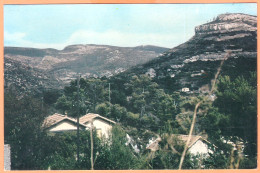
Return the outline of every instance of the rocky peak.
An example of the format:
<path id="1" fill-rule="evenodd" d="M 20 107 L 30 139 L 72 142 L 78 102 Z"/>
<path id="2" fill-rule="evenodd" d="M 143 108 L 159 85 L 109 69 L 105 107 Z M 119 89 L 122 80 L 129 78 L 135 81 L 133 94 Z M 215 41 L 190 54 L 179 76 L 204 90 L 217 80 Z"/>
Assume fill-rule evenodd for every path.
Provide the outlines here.
<path id="1" fill-rule="evenodd" d="M 210 22 L 196 27 L 195 29 L 196 33 L 193 37 L 186 42 L 164 53 L 156 59 L 152 60 L 145 64 L 140 65 L 126 72 L 124 77 L 128 77 L 132 75 L 147 74 L 165 88 L 171 91 L 181 90 L 183 88 L 189 88 L 189 89 L 197 92 L 202 91 L 209 86 L 219 65 L 221 60 L 229 58 L 223 67 L 221 74 L 224 75 L 237 76 L 242 74 L 248 74 L 248 72 L 256 70 L 257 50 L 256 44 L 257 42 L 256 24 L 257 20 L 256 16 L 254 16 L 243 14 L 221 14 Z"/>
<path id="2" fill-rule="evenodd" d="M 222 14 L 218 16 L 210 22 L 199 26 L 195 27 L 195 31 L 196 35 L 206 34 L 210 34 L 223 33 L 235 31 L 243 31 L 241 32 L 248 31 L 256 31 L 257 29 L 257 17 L 255 16 L 245 14 L 235 13 L 228 13 L 226 14 Z"/>
<path id="3" fill-rule="evenodd" d="M 236 13 L 228 13 L 226 14 L 219 14 L 221 15 L 217 16 L 216 21 L 249 21 L 256 24 L 256 16 L 246 15 L 248 14 Z"/>

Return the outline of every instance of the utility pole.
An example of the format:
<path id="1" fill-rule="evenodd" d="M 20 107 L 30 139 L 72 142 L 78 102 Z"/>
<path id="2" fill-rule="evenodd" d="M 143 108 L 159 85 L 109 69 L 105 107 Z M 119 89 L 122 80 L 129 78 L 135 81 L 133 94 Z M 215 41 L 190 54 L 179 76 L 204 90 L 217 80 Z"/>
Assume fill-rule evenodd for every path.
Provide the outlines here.
<path id="1" fill-rule="evenodd" d="M 145 112 L 145 103 L 144 103 L 141 108 L 141 116 L 142 118 Z M 143 97 L 143 102 L 145 102 L 145 97 L 144 92 L 145 94 L 144 88 L 143 86 L 143 93 L 142 91 Z"/>
<path id="2" fill-rule="evenodd" d="M 79 84 L 80 76 L 78 73 L 77 80 L 77 162 L 79 165 Z"/>
<path id="3" fill-rule="evenodd" d="M 109 103 L 111 103 L 111 99 L 110 92 L 110 82 L 109 84 Z"/>
<path id="4" fill-rule="evenodd" d="M 109 116 L 111 116 L 111 101 L 110 88 L 110 82 L 109 84 Z"/>
<path id="5" fill-rule="evenodd" d="M 93 106 L 93 110 L 95 111 L 96 105 L 96 99 L 97 101 L 96 97 L 97 99 L 96 92 L 96 84 L 94 84 L 94 98 L 93 103 L 94 101 Z M 93 112 L 95 113 L 97 112 Z"/>

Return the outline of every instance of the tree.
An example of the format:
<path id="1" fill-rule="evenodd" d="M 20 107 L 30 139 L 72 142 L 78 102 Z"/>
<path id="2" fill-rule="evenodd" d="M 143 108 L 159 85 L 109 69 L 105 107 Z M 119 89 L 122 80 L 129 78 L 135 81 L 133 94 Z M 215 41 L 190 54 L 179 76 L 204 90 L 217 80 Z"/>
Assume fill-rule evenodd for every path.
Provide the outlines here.
<path id="1" fill-rule="evenodd" d="M 79 82 L 80 87 L 79 92 L 79 109 L 80 115 L 84 115 L 88 109 L 89 112 L 95 112 L 95 106 L 99 104 L 104 102 L 106 97 L 105 84 L 107 82 L 100 80 L 102 79 L 85 79 L 81 78 Z M 75 81 L 77 80 L 71 81 L 70 86 L 65 87 L 64 90 L 64 94 L 60 97 L 58 98 L 56 104 L 55 102 L 55 107 L 63 113 L 68 112 L 66 113 L 70 116 L 75 117 L 77 116 L 77 100 L 78 96 L 77 89 L 77 81 Z"/>
<path id="2" fill-rule="evenodd" d="M 90 132 L 88 131 L 81 131 L 79 137 L 79 143 L 80 149 L 79 147 L 80 155 L 78 163 L 77 161 L 76 152 L 77 144 L 76 146 L 77 136 L 75 132 L 69 132 L 59 133 L 49 136 L 48 137 L 48 141 L 50 146 L 51 144 L 50 150 L 48 156 L 45 160 L 46 164 L 50 169 L 57 170 L 76 170 L 74 169 L 83 170 L 90 170 L 91 168 L 91 145 Z M 101 141 L 97 136 L 96 133 L 93 133 L 93 139 L 94 144 L 93 151 L 94 160 L 96 160 L 101 152 L 103 152 Z"/>
<path id="3" fill-rule="evenodd" d="M 5 92 L 5 98 L 4 103 L 5 113 L 5 142 L 10 144 L 12 152 L 11 151 L 12 169 L 32 170 L 33 169 L 45 169 L 47 168 L 43 161 L 46 155 L 45 141 L 46 137 L 46 133 L 43 131 L 42 126 L 43 121 L 46 115 L 47 110 L 44 106 L 41 101 L 36 99 L 31 96 L 25 96 L 21 99 L 17 99 L 15 95 L 9 92 Z"/>
<path id="4" fill-rule="evenodd" d="M 160 128 L 165 126 L 165 123 L 171 121 L 172 125 L 175 125 L 175 115 L 179 112 L 179 108 L 177 105 L 180 100 L 180 95 L 177 93 L 173 93 L 172 95 L 165 93 L 163 89 L 160 89 L 158 84 L 152 81 L 150 77 L 146 75 L 141 75 L 139 76 L 133 76 L 129 83 L 127 83 L 127 90 L 129 94 L 129 98 L 127 109 L 136 114 L 137 112 L 140 116 L 140 121 L 142 121 L 142 125 L 146 125 L 146 128 L 150 128 L 154 131 L 158 131 Z"/>
<path id="5" fill-rule="evenodd" d="M 50 105 L 50 106 L 54 104 L 61 95 L 61 90 L 53 89 L 50 89 L 43 91 L 43 100 L 45 104 Z"/>
<path id="6" fill-rule="evenodd" d="M 179 139 L 176 137 L 172 136 L 172 133 L 165 133 L 161 135 L 161 140 L 159 144 L 159 149 L 156 151 L 151 151 L 147 156 L 148 159 L 147 168 L 154 169 L 178 169 L 179 163 L 179 161 L 181 157 L 181 153 L 184 147 L 184 142 Z M 184 161 L 184 168 L 187 169 L 197 169 L 199 166 L 198 160 L 197 156 L 192 155 L 188 153 Z"/>
<path id="7" fill-rule="evenodd" d="M 139 114 L 135 114 L 131 112 L 128 112 L 126 108 L 121 106 L 118 104 L 111 104 L 107 102 L 103 103 L 102 103 L 96 106 L 96 112 L 101 115 L 109 118 L 112 119 L 117 122 L 121 123 L 125 125 L 137 126 L 139 122 Z"/>
<path id="8" fill-rule="evenodd" d="M 128 145 L 126 145 L 127 141 L 126 134 L 124 130 L 119 126 L 115 125 L 112 130 L 111 136 L 110 139 L 108 139 L 107 143 L 104 144 L 98 158 L 97 159 L 95 165 L 95 169 L 107 169 L 111 170 L 134 169 L 138 169 L 138 165 L 141 163 L 138 163 L 138 157 L 134 155 L 133 151 L 131 149 Z"/>
<path id="9" fill-rule="evenodd" d="M 221 130 L 224 135 L 235 136 L 242 138 L 246 146 L 245 150 L 246 154 L 252 156 L 256 156 L 257 130 L 257 92 L 256 77 L 256 73 L 251 73 L 249 79 L 246 79 L 242 76 L 238 77 L 232 82 L 229 77 L 225 76 L 219 80 L 217 98 L 213 105 L 219 108 L 219 112 L 223 114 L 225 117 L 229 126 L 221 126 Z"/>
<path id="10" fill-rule="evenodd" d="M 257 110 L 256 73 L 251 73 L 250 77 L 246 79 L 242 76 L 240 76 L 235 79 L 231 80 L 229 76 L 225 76 L 220 78 L 218 82 L 217 97 L 213 104 L 213 108 L 210 109 L 208 113 L 203 119 L 204 127 L 210 138 L 215 141 L 216 145 L 223 146 L 223 138 L 227 141 L 231 141 L 235 143 L 242 140 L 245 146 L 243 153 L 247 156 L 243 159 L 250 161 L 250 166 L 255 165 L 252 168 L 256 167 L 257 141 Z M 222 151 L 225 151 L 225 148 L 222 148 Z M 229 155 L 231 154 L 229 148 Z M 252 164 L 253 161 L 256 164 Z"/>

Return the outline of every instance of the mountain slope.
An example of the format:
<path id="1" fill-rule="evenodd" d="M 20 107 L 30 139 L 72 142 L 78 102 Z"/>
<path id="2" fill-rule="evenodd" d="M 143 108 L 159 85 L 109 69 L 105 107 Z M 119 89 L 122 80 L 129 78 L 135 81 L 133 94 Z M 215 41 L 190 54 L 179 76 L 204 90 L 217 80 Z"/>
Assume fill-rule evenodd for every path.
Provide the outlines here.
<path id="1" fill-rule="evenodd" d="M 252 16 L 244 14 L 222 14 L 211 22 L 195 27 L 195 35 L 188 41 L 168 51 L 158 58 L 147 63 L 133 68 L 116 77 L 121 79 L 130 77 L 134 75 L 147 74 L 154 78 L 152 79 L 162 85 L 165 89 L 174 90 L 179 90 L 184 87 L 188 87 L 192 90 L 207 89 L 211 81 L 214 77 L 216 71 L 219 66 L 221 60 L 222 60 L 229 54 L 228 58 L 224 64 L 221 75 L 226 74 L 234 77 L 241 74 L 246 75 L 250 71 L 256 71 L 256 61 L 257 57 L 256 48 L 257 37 L 256 32 L 257 29 L 256 16 Z"/>
<path id="2" fill-rule="evenodd" d="M 44 89 L 45 90 L 51 89 L 54 88 L 61 89 L 61 88 L 57 80 L 56 80 L 50 75 L 39 70 L 32 68 L 32 67 L 15 60 L 6 58 L 8 59 L 5 59 L 4 68 L 4 77 L 5 81 L 4 85 L 5 91 L 10 90 L 14 93 L 19 97 L 21 97 L 26 94 L 35 94 L 42 93 Z"/>
<path id="3" fill-rule="evenodd" d="M 61 88 L 72 80 L 76 78 L 77 73 L 81 73 L 81 77 L 100 77 L 105 76 L 109 77 L 115 74 L 117 74 L 133 66 L 144 63 L 155 58 L 168 49 L 160 47 L 152 46 L 124 47 L 120 47 L 101 45 L 71 45 L 64 48 L 63 50 L 49 49 L 22 48 L 16 47 L 5 47 L 4 51 L 5 67 L 5 88 L 13 88 L 21 93 L 25 91 L 33 90 L 38 92 L 42 89 L 55 88 L 53 89 Z"/>
<path id="4" fill-rule="evenodd" d="M 123 71 L 135 65 L 141 64 L 155 58 L 168 49 L 160 47 L 152 46 L 124 47 L 120 47 L 101 45 L 72 45 L 66 47 L 61 51 L 53 49 L 41 49 L 27 48 L 5 47 L 5 59 L 11 59 L 28 65 L 35 69 L 41 70 L 52 75 L 63 84 L 68 83 L 71 79 L 75 77 L 77 73 L 81 73 L 83 77 L 88 77 L 92 76 L 96 77 L 107 76 L 111 76 L 118 73 Z"/>

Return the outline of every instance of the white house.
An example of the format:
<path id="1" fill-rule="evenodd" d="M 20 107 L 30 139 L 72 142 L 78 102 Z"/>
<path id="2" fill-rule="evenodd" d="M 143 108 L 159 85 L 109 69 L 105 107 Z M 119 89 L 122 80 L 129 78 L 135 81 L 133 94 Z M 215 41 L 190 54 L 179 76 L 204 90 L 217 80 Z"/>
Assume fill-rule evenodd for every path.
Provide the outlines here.
<path id="1" fill-rule="evenodd" d="M 191 138 L 191 139 L 188 145 L 188 151 L 190 154 L 197 155 L 208 155 L 208 153 L 212 153 L 212 150 L 210 150 L 208 145 L 211 144 L 208 141 L 201 136 L 192 135 Z M 188 139 L 188 135 L 176 135 L 180 140 L 184 142 L 185 145 Z"/>
<path id="2" fill-rule="evenodd" d="M 151 150 L 153 152 L 157 151 L 159 148 L 159 143 L 161 140 L 161 138 L 159 137 L 153 141 L 150 142 L 149 140 L 150 143 L 147 145 L 146 149 Z"/>
<path id="3" fill-rule="evenodd" d="M 113 125 L 115 122 L 109 119 L 99 115 L 97 114 L 89 113 L 79 118 L 79 126 L 80 130 L 88 130 L 92 127 L 96 130 L 99 137 L 103 136 L 107 138 L 108 137 Z M 55 133 L 59 132 L 72 131 L 76 131 L 77 129 L 77 119 L 69 117 L 66 115 L 56 113 L 54 114 L 49 116 L 44 120 L 43 127 L 50 132 L 54 132 Z"/>
<path id="4" fill-rule="evenodd" d="M 185 92 L 189 92 L 190 91 L 189 88 L 182 88 L 182 90 L 180 91 Z"/>
<path id="5" fill-rule="evenodd" d="M 49 116 L 44 120 L 43 127 L 50 132 L 57 132 L 72 131 L 77 130 L 77 120 L 73 118 L 68 117 L 67 115 L 64 115 L 56 113 L 54 114 Z M 79 125 L 79 126 L 81 130 L 87 128 L 84 125 L 80 124 Z"/>
<path id="6" fill-rule="evenodd" d="M 98 114 L 97 114 L 90 113 L 83 116 L 79 119 L 81 125 L 82 123 L 87 129 L 91 128 L 91 123 L 97 132 L 98 137 L 99 136 L 103 136 L 107 138 L 109 137 L 109 133 L 112 129 L 112 125 L 117 123 L 113 121 Z"/>
<path id="7" fill-rule="evenodd" d="M 202 155 L 206 156 L 209 154 L 207 153 L 212 153 L 212 152 L 209 148 L 208 144 L 210 144 L 208 141 L 201 136 L 192 135 L 191 138 L 191 139 L 188 145 L 188 149 L 187 152 L 194 155 Z M 177 142 L 177 144 L 181 145 L 185 145 L 188 139 L 188 135 L 173 134 L 168 137 L 167 141 L 174 141 L 174 138 L 178 139 Z M 159 136 L 158 138 L 149 144 L 146 148 L 152 151 L 155 151 L 159 149 L 159 144 L 161 140 L 161 139 Z M 175 150 L 174 147 L 171 149 Z M 177 152 L 176 150 L 175 152 Z"/>

